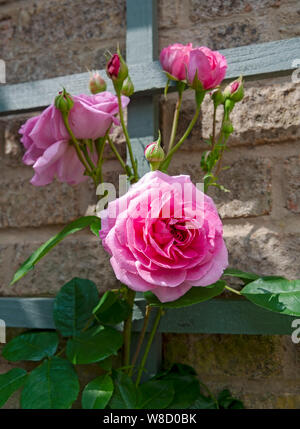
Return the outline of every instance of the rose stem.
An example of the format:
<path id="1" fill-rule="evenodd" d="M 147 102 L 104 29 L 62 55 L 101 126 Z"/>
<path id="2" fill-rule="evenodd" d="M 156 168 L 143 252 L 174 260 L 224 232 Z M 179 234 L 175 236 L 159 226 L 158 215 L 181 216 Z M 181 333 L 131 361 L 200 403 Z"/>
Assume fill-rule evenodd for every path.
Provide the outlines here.
<path id="1" fill-rule="evenodd" d="M 195 114 L 188 127 L 184 134 L 178 142 L 169 152 L 160 167 L 160 170 L 167 170 L 168 167 L 170 163 L 171 159 L 174 154 L 180 147 L 185 140 L 189 135 L 193 128 L 197 120 L 200 113 L 201 108 L 201 104 L 197 106 Z"/>
<path id="2" fill-rule="evenodd" d="M 216 118 L 217 106 L 214 105 L 213 120 L 213 126 L 212 143 L 212 147 L 211 151 L 213 151 L 215 146 L 216 129 Z"/>
<path id="3" fill-rule="evenodd" d="M 98 184 L 103 183 L 102 165 L 103 163 L 103 155 L 105 146 L 105 142 L 107 135 L 106 135 L 102 138 L 98 138 L 95 142 L 96 149 L 98 154 L 98 160 L 96 170 L 96 186 L 98 186 Z M 107 134 L 109 131 L 108 129 Z"/>
<path id="4" fill-rule="evenodd" d="M 151 346 L 157 329 L 162 315 L 162 308 L 159 308 L 159 309 L 156 316 L 153 327 L 150 334 L 142 360 L 139 369 L 136 382 L 136 386 L 138 386 L 140 382 L 144 369 L 145 365 Z"/>
<path id="5" fill-rule="evenodd" d="M 124 338 L 123 359 L 123 366 L 128 367 L 130 363 L 130 355 L 131 337 L 132 319 L 133 309 L 134 299 L 136 294 L 135 291 L 131 290 L 132 289 L 127 288 L 127 301 L 130 306 L 131 310 L 129 315 L 124 324 L 123 338 Z"/>
<path id="6" fill-rule="evenodd" d="M 178 125 L 179 115 L 182 102 L 182 97 L 183 91 L 179 89 L 178 92 L 178 98 L 176 104 L 173 121 L 171 134 L 169 142 L 168 150 L 168 154 L 172 148 L 173 147 L 176 135 L 176 133 Z"/>
<path id="7" fill-rule="evenodd" d="M 116 157 L 120 163 L 126 174 L 127 174 L 126 165 L 117 149 L 113 142 L 109 136 L 107 136 L 108 141 L 110 146 Z"/>
<path id="8" fill-rule="evenodd" d="M 134 173 L 134 181 L 137 182 L 139 178 L 138 175 L 137 168 L 132 149 L 131 144 L 126 125 L 125 124 L 122 107 L 121 96 L 120 92 L 118 90 L 117 93 L 119 109 L 120 120 L 125 138 L 129 153 L 132 166 Z"/>
<path id="9" fill-rule="evenodd" d="M 89 169 L 89 166 L 87 162 L 83 156 L 81 152 L 79 144 L 77 140 L 70 127 L 68 120 L 68 115 L 63 113 L 62 115 L 63 119 L 63 121 L 68 132 L 74 145 L 77 155 L 79 159 L 86 169 L 87 172 L 93 179 L 96 186 L 96 180 L 94 176 L 94 172 L 93 171 Z"/>
<path id="10" fill-rule="evenodd" d="M 129 373 L 130 376 L 132 376 L 134 367 L 140 352 L 144 339 L 146 331 L 148 324 L 150 314 L 152 307 L 147 305 L 145 314 L 143 326 L 140 334 L 138 343 L 134 356 L 133 356 L 131 369 Z"/>
<path id="11" fill-rule="evenodd" d="M 87 146 L 82 146 L 81 149 L 88 163 L 91 168 L 92 171 L 95 170 L 95 166 L 89 156 L 88 151 L 86 147 Z"/>

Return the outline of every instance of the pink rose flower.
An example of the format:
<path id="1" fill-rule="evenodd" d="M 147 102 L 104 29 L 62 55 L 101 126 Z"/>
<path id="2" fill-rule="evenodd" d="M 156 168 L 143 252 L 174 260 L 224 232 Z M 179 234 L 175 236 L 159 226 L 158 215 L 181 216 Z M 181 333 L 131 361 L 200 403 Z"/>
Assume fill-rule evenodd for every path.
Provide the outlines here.
<path id="1" fill-rule="evenodd" d="M 189 45 L 184 45 L 177 43 L 164 48 L 161 52 L 160 57 L 160 62 L 164 70 L 179 80 L 186 80 L 186 68 L 189 62 L 189 58 L 192 47 L 192 43 L 187 44 Z"/>
<path id="2" fill-rule="evenodd" d="M 111 256 L 110 261 L 116 276 L 120 281 L 135 291 L 151 291 L 163 302 L 173 301 L 185 294 L 193 286 L 206 286 L 218 281 L 228 264 L 227 250 L 223 238 L 222 224 L 212 199 L 205 195 L 192 184 L 189 176 L 183 175 L 171 177 L 159 171 L 148 172 L 138 183 L 133 185 L 125 195 L 108 204 L 108 208 L 100 212 L 102 223 L 100 234 L 104 248 Z"/>
<path id="3" fill-rule="evenodd" d="M 227 63 L 226 58 L 217 51 L 212 51 L 206 47 L 201 47 L 193 49 L 190 53 L 190 58 L 189 63 L 187 68 L 188 80 L 189 83 L 192 84 L 197 71 L 197 76 L 202 85 L 204 89 L 210 89 L 214 88 L 220 84 L 224 78 L 226 73 L 227 67 Z"/>
<path id="4" fill-rule="evenodd" d="M 52 104 L 40 114 L 30 119 L 20 128 L 19 132 L 22 136 L 21 140 L 26 150 L 22 161 L 27 165 L 32 165 L 36 173 L 31 180 L 31 183 L 36 186 L 42 186 L 51 183 L 55 176 L 62 182 L 66 182 L 71 185 L 80 183 L 88 178 L 83 175 L 84 167 L 79 160 L 74 147 L 70 142 L 70 137 L 63 122 L 61 112 Z M 69 114 L 69 124 L 74 134 L 77 139 L 96 139 L 104 136 L 106 132 L 112 123 L 119 124 L 118 120 L 115 116 L 118 112 L 118 102 L 117 97 L 107 91 L 94 95 L 85 95 L 73 96 L 74 105 Z M 129 102 L 129 98 L 122 96 L 122 105 L 124 109 Z"/>

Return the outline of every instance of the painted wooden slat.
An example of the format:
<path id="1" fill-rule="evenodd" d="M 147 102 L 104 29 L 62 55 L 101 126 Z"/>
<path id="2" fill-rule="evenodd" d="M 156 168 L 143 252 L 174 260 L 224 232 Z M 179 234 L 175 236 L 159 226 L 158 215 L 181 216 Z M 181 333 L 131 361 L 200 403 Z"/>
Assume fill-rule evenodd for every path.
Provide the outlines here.
<path id="1" fill-rule="evenodd" d="M 280 314 L 271 312 L 259 307 L 244 299 L 226 299 L 218 298 L 195 305 L 179 309 L 168 309 L 162 318 L 159 330 L 165 333 L 181 333 L 230 334 L 266 334 L 273 335 L 278 334 L 282 335 L 291 333 L 293 329 L 291 324 L 295 317 Z M 41 329 L 50 329 L 54 328 L 52 316 L 53 302 L 53 298 L 0 298 L 0 319 L 4 320 L 7 327 L 19 327 Z M 144 299 L 139 298 L 135 301 L 136 305 L 134 313 L 133 331 L 140 332 L 143 321 L 143 316 L 146 304 Z M 154 314 L 153 314 L 149 324 L 150 328 L 152 323 Z"/>
<path id="2" fill-rule="evenodd" d="M 290 74 L 298 67 L 292 62 L 300 56 L 300 37 L 289 39 L 222 50 L 228 61 L 227 79 L 231 79 L 243 74 L 246 78 L 255 79 Z M 72 94 L 88 93 L 88 73 L 83 73 L 43 80 L 12 85 L 5 84 L 0 87 L 0 113 L 27 110 L 33 110 L 50 104 L 59 90 L 64 86 Z M 161 93 L 165 85 L 165 77 L 158 62 L 150 59 L 145 60 L 138 54 L 131 50 L 130 65 L 130 74 L 134 83 L 136 95 Z M 141 30 L 137 26 L 130 35 L 130 28 L 127 40 L 146 40 L 137 36 Z M 149 1 L 135 2 L 133 0 L 128 0 L 128 3 L 135 3 L 136 10 L 140 4 L 145 4 Z M 149 23 L 144 31 L 146 39 L 149 38 Z M 99 71 L 105 78 L 105 70 Z M 108 89 L 112 89 L 109 82 Z M 139 44 L 141 48 L 144 42 Z"/>
<path id="3" fill-rule="evenodd" d="M 156 0 L 144 0 L 142 3 L 135 0 L 127 0 L 127 20 L 126 53 L 126 60 L 129 66 L 131 76 L 131 64 L 134 64 L 138 58 L 141 63 L 151 63 L 157 56 L 157 28 L 156 11 L 157 9 Z M 134 154 L 138 163 L 138 172 L 141 177 L 149 170 L 149 166 L 144 156 L 144 148 L 155 139 L 157 133 L 158 119 L 158 104 L 156 98 L 151 95 L 142 97 L 134 98 L 129 105 L 128 110 L 128 129 Z M 133 76 L 133 82 L 136 87 L 136 80 Z"/>
<path id="4" fill-rule="evenodd" d="M 162 332 L 183 333 L 224 334 L 266 334 L 270 335 L 281 334 L 291 334 L 292 330 L 291 324 L 295 317 L 284 315 L 269 311 L 255 305 L 250 302 L 243 299 L 220 299 L 211 300 L 191 307 L 187 307 L 179 309 L 169 309 L 163 318 L 160 328 Z"/>
<path id="5" fill-rule="evenodd" d="M 52 316 L 54 299 L 50 298 L 0 298 L 0 319 L 4 320 L 7 327 L 17 327 L 41 329 L 52 329 L 55 327 Z"/>

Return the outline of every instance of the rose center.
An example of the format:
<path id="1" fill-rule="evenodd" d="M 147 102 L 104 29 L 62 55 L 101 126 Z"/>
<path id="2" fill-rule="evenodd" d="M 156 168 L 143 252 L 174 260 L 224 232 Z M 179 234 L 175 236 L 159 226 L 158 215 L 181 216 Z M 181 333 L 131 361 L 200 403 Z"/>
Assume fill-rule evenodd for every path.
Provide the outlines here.
<path id="1" fill-rule="evenodd" d="M 182 242 L 186 239 L 186 235 L 185 231 L 176 229 L 174 226 L 171 226 L 170 231 L 175 239 L 180 242 Z"/>

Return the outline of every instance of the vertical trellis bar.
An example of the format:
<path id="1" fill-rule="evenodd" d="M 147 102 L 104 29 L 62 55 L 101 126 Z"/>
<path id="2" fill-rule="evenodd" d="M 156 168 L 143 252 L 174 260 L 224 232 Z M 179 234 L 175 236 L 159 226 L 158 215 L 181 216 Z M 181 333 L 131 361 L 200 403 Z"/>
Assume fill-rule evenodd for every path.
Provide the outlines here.
<path id="1" fill-rule="evenodd" d="M 156 18 L 157 10 L 157 0 L 145 0 L 141 1 L 131 0 L 127 0 L 127 24 L 126 47 L 126 61 L 129 67 L 130 72 L 130 64 L 143 63 L 150 63 L 157 58 L 157 22 Z M 158 109 L 156 96 L 133 97 L 128 109 L 128 128 L 134 154 L 138 163 L 138 173 L 141 176 L 150 170 L 147 162 L 144 157 L 144 148 L 157 137 L 158 119 Z M 151 374 L 156 373 L 160 366 L 161 362 L 162 347 L 161 334 L 157 334 L 153 343 L 150 353 L 151 357 L 148 359 L 147 370 L 147 377 Z M 134 335 L 136 341 L 137 334 Z"/>
<path id="2" fill-rule="evenodd" d="M 151 63 L 157 56 L 157 28 L 156 11 L 157 9 L 156 0 L 145 0 L 141 1 L 131 0 L 127 0 L 127 26 L 126 49 L 126 60 L 130 68 L 130 64 L 143 63 Z M 144 158 L 144 150 L 145 146 L 153 141 L 157 136 L 158 116 L 157 101 L 153 95 L 141 97 L 135 97 L 131 102 L 128 109 L 128 127 L 131 138 L 134 153 L 138 163 L 138 170 L 140 177 L 149 170 L 148 164 Z"/>

